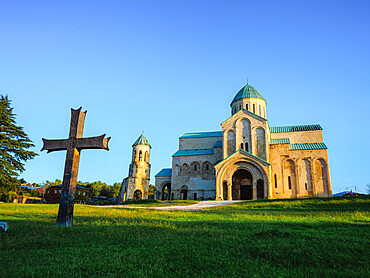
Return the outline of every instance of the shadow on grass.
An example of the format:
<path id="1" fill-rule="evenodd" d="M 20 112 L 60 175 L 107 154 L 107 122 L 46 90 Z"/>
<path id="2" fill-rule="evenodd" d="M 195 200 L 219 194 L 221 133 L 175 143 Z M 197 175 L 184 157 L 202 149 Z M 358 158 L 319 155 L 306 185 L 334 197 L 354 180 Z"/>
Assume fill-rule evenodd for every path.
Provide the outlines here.
<path id="1" fill-rule="evenodd" d="M 298 276 L 304 277 L 313 276 L 360 276 L 366 273 L 368 266 L 368 243 L 369 233 L 364 225 L 353 224 L 345 226 L 327 225 L 323 223 L 309 223 L 310 227 L 306 227 L 301 224 L 289 222 L 273 223 L 263 223 L 252 221 L 221 222 L 217 221 L 164 221 L 153 219 L 128 221 L 124 218 L 120 222 L 103 224 L 88 223 L 90 216 L 85 216 L 81 219 L 84 224 L 67 228 L 56 227 L 54 223 L 22 220 L 10 220 L 11 230 L 7 233 L 3 233 L 0 260 L 4 277 L 19 276 L 35 272 L 35 276 L 44 277 L 51 271 L 63 277 L 81 276 L 93 276 L 100 272 L 110 276 L 124 272 L 128 277 L 141 276 L 160 276 L 165 277 L 206 276 L 249 276 L 254 274 L 261 277 Z M 33 269 L 36 264 L 38 269 Z"/>
<path id="2" fill-rule="evenodd" d="M 48 277 L 52 276 L 65 277 L 107 276 L 118 277 L 304 277 L 366 277 L 369 269 L 369 253 L 368 249 L 370 234 L 366 221 L 362 223 L 349 223 L 355 209 L 364 214 L 368 213 L 368 205 L 361 203 L 363 199 L 347 199 L 337 209 L 342 218 L 324 221 L 318 216 L 302 217 L 307 213 L 316 212 L 316 205 L 321 206 L 325 217 L 331 201 L 342 203 L 342 199 L 305 199 L 301 207 L 302 200 L 276 201 L 253 201 L 225 207 L 220 207 L 194 212 L 175 211 L 177 212 L 120 209 L 116 208 L 103 210 L 84 206 L 75 206 L 75 226 L 66 228 L 55 226 L 56 216 L 54 207 L 45 207 L 49 213 L 40 218 L 42 206 L 30 210 L 27 206 L 14 206 L 17 212 L 12 212 L 11 206 L 7 206 L 8 212 L 2 214 L 11 226 L 9 232 L 1 234 L 0 257 L 0 277 Z M 289 219 L 279 218 L 290 212 Z M 24 218 L 30 212 L 28 219 Z"/>

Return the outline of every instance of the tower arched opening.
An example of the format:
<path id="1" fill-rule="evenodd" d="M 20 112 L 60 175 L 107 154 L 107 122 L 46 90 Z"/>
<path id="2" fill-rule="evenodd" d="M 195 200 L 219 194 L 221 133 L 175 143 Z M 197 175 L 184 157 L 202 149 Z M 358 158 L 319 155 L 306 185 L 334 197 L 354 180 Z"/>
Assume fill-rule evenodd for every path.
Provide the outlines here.
<path id="1" fill-rule="evenodd" d="M 142 194 L 141 190 L 138 189 L 134 191 L 133 198 L 135 200 L 141 200 L 142 198 Z"/>

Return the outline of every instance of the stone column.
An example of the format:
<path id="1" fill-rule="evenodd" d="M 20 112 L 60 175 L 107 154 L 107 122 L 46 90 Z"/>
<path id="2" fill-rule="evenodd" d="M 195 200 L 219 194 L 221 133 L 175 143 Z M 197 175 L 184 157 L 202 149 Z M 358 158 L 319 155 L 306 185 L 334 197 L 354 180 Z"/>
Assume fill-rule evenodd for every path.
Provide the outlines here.
<path id="1" fill-rule="evenodd" d="M 253 198 L 251 199 L 256 200 L 257 198 L 257 181 L 254 181 L 252 185 L 252 192 Z"/>
<path id="2" fill-rule="evenodd" d="M 326 168 L 327 184 L 327 188 L 328 196 L 326 197 L 332 197 L 332 193 L 331 180 L 330 176 L 329 165 L 328 160 L 326 163 Z"/>
<path id="3" fill-rule="evenodd" d="M 225 159 L 228 155 L 227 139 L 226 137 L 227 135 L 224 131 L 223 134 L 223 147 L 222 145 L 223 153 L 223 159 Z"/>
<path id="4" fill-rule="evenodd" d="M 269 193 L 272 191 L 270 187 L 271 185 L 268 180 L 266 181 L 264 181 L 264 198 L 266 199 L 271 199 L 271 197 L 269 198 Z"/>
<path id="5" fill-rule="evenodd" d="M 296 185 L 295 191 L 296 189 L 296 197 L 298 198 L 300 196 L 300 192 L 299 177 L 299 169 L 298 164 L 295 160 L 295 179 L 296 183 L 295 187 Z"/>
<path id="6" fill-rule="evenodd" d="M 311 167 L 311 172 L 310 170 L 311 178 L 312 194 L 313 196 L 311 197 L 315 197 L 317 196 L 316 187 L 315 175 L 313 167 Z"/>
<path id="7" fill-rule="evenodd" d="M 220 182 L 216 181 L 216 200 L 222 200 L 223 192 L 223 187 L 220 187 L 219 183 Z M 204 189 L 203 191 L 203 197 L 204 195 Z"/>
<path id="8" fill-rule="evenodd" d="M 232 200 L 232 183 L 228 182 L 227 186 L 228 184 L 228 189 L 227 200 Z"/>

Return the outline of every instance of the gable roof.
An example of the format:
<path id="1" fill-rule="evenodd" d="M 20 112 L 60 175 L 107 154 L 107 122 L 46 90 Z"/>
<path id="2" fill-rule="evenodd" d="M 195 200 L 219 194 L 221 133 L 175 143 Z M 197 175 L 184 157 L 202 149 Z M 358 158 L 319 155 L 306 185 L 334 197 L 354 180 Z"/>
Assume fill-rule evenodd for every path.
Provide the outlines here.
<path id="1" fill-rule="evenodd" d="M 279 139 L 270 139 L 269 145 L 270 143 L 270 145 L 283 144 L 290 144 L 290 139 L 288 138 L 281 138 Z"/>
<path id="2" fill-rule="evenodd" d="M 323 149 L 327 149 L 327 147 L 324 143 L 320 142 L 322 143 L 302 143 L 290 144 L 289 150 L 312 150 Z"/>
<path id="3" fill-rule="evenodd" d="M 226 160 L 230 157 L 234 155 L 235 153 L 239 152 L 239 151 L 244 153 L 245 154 L 249 155 L 254 158 L 260 161 L 261 162 L 265 163 L 269 165 L 271 165 L 270 163 L 254 155 L 253 154 L 242 149 L 239 149 L 237 150 L 233 153 L 228 156 L 227 157 L 216 164 L 213 166 L 215 166 L 221 163 Z"/>
<path id="4" fill-rule="evenodd" d="M 252 116 L 256 117 L 258 119 L 265 121 L 266 121 L 268 120 L 250 111 L 243 108 L 240 110 L 239 111 L 228 118 L 221 123 L 221 126 L 227 121 L 231 118 L 236 115 L 242 111 L 248 113 Z"/>
<path id="5" fill-rule="evenodd" d="M 163 168 L 162 170 L 155 175 L 155 177 L 171 177 L 172 175 L 172 168 Z"/>
<path id="6" fill-rule="evenodd" d="M 185 156 L 205 155 L 210 155 L 214 153 L 214 150 L 212 149 L 192 149 L 190 150 L 179 150 L 175 153 L 172 156 L 172 157 Z"/>
<path id="7" fill-rule="evenodd" d="M 270 132 L 273 133 L 291 132 L 306 131 L 318 130 L 322 130 L 322 127 L 318 124 L 313 124 L 311 125 L 306 125 L 288 126 L 274 127 L 270 127 Z"/>
<path id="8" fill-rule="evenodd" d="M 198 138 L 215 137 L 221 137 L 222 135 L 222 131 L 213 131 L 209 132 L 200 132 L 186 133 L 180 137 L 179 138 L 179 139 L 190 138 Z"/>

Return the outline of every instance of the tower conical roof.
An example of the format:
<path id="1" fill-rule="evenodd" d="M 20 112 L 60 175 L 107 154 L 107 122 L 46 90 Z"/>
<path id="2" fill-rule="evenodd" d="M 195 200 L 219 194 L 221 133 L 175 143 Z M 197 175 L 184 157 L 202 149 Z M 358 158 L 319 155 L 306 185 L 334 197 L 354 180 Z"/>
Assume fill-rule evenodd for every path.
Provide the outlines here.
<path id="1" fill-rule="evenodd" d="M 146 145 L 150 147 L 151 147 L 147 139 L 144 134 L 143 132 L 137 140 L 136 140 L 132 146 L 141 145 Z"/>

